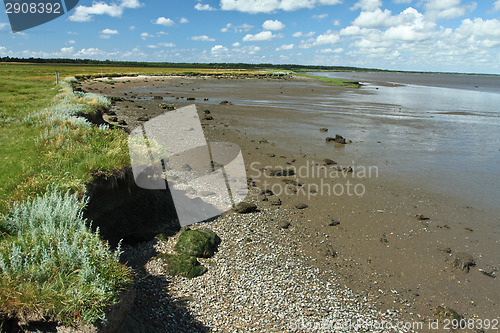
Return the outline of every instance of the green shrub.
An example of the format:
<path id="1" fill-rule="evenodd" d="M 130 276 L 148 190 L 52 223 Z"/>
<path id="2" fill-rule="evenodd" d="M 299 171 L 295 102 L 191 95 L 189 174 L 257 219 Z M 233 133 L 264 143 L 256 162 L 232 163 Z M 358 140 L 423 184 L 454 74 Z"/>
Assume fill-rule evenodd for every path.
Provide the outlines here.
<path id="1" fill-rule="evenodd" d="M 110 251 L 108 244 L 101 239 L 98 233 L 90 231 L 82 212 L 87 200 L 79 200 L 76 195 L 63 194 L 56 189 L 49 188 L 45 194 L 27 202 L 14 204 L 4 223 L 4 228 L 7 232 L 0 241 L 0 308 L 10 316 L 25 320 L 51 319 L 67 325 L 76 325 L 82 323 L 92 323 L 98 320 L 104 320 L 106 308 L 115 302 L 120 291 L 131 282 L 131 270 L 119 263 L 120 248 L 114 252 Z"/>

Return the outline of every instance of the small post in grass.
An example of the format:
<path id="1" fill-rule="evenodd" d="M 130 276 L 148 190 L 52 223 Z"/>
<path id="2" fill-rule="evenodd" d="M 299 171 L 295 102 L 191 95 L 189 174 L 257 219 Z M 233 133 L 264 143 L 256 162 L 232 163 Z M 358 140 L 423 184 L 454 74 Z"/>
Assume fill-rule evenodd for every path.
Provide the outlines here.
<path id="1" fill-rule="evenodd" d="M 59 84 L 59 74 L 57 70 L 55 70 L 56 80 L 56 84 Z"/>

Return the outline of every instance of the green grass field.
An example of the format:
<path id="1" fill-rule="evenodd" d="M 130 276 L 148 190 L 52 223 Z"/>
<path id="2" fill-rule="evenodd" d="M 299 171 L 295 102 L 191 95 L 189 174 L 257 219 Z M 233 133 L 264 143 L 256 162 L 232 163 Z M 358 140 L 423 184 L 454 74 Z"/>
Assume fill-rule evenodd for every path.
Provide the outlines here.
<path id="1" fill-rule="evenodd" d="M 53 106 L 58 102 L 54 100 L 61 87 L 55 85 L 55 69 L 61 78 L 83 75 L 104 76 L 114 75 L 141 74 L 169 75 L 194 73 L 207 74 L 230 74 L 241 73 L 241 70 L 193 69 L 174 68 L 116 67 L 92 66 L 24 64 L 0 63 L 0 214 L 5 213 L 9 203 L 29 198 L 44 192 L 47 185 L 56 183 L 63 187 L 79 191 L 83 183 L 90 180 L 94 171 L 108 171 L 123 167 L 129 163 L 125 132 L 114 131 L 103 132 L 90 129 L 77 137 L 67 137 L 63 135 L 42 145 L 36 145 L 35 140 L 45 133 L 48 127 L 35 124 L 28 124 L 23 121 L 29 114 L 47 107 Z M 256 71 L 244 71 L 248 74 L 260 73 Z"/>

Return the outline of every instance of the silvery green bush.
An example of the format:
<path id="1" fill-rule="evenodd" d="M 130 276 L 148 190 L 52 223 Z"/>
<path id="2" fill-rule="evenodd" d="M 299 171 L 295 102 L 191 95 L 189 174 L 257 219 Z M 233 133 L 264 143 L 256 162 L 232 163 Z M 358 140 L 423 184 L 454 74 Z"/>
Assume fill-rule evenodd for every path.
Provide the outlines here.
<path id="1" fill-rule="evenodd" d="M 66 324 L 89 323 L 105 319 L 105 308 L 114 303 L 119 293 L 130 281 L 130 270 L 119 263 L 120 249 L 111 251 L 107 243 L 100 238 L 98 232 L 92 232 L 82 212 L 87 200 L 79 200 L 76 195 L 64 194 L 53 188 L 49 188 L 45 194 L 27 202 L 14 204 L 4 223 L 5 234 L 0 242 L 0 308 L 10 315 L 23 319 L 36 317 L 49 318 Z"/>

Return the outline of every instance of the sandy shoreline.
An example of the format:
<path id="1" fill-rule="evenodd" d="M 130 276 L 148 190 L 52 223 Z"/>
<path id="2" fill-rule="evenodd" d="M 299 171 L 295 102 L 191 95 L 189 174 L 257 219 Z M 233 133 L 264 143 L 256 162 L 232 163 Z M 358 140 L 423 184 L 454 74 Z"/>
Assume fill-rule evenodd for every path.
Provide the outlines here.
<path id="1" fill-rule="evenodd" d="M 405 184 L 377 174 L 362 174 L 362 167 L 369 167 L 369 161 L 358 162 L 353 173 L 341 174 L 337 178 L 321 172 L 337 166 L 347 167 L 352 164 L 352 157 L 342 152 L 343 145 L 318 141 L 319 148 L 311 148 L 310 143 L 297 141 L 293 133 L 279 131 L 279 121 L 296 122 L 307 122 L 309 115 L 299 110 L 284 113 L 282 109 L 263 105 L 258 107 L 238 105 L 237 100 L 267 92 L 284 99 L 338 94 L 340 88 L 332 88 L 307 80 L 232 79 L 230 83 L 241 87 L 238 95 L 228 96 L 224 99 L 234 104 L 221 105 L 217 93 L 210 94 L 208 89 L 222 79 L 173 77 L 138 77 L 134 78 L 114 78 L 115 84 L 88 81 L 82 85 L 84 90 L 122 98 L 112 109 L 117 115 L 106 115 L 104 120 L 111 121 L 113 116 L 126 121 L 128 129 L 133 129 L 141 123 L 165 112 L 157 104 L 164 102 L 179 107 L 196 103 L 208 141 L 224 141 L 236 143 L 242 148 L 248 175 L 255 183 L 247 200 L 256 203 L 260 210 L 286 210 L 290 214 L 279 217 L 291 223 L 289 229 L 279 231 L 293 235 L 308 264 L 322 271 L 335 270 L 335 283 L 348 287 L 356 293 L 363 293 L 380 312 L 397 310 L 402 319 L 409 321 L 431 320 L 437 306 L 443 304 L 456 310 L 467 318 L 491 319 L 498 318 L 500 302 L 499 281 L 481 273 L 479 268 L 489 272 L 498 268 L 498 263 L 484 257 L 482 247 L 486 244 L 482 233 L 469 227 L 469 221 L 482 217 L 481 212 L 462 202 L 421 189 L 416 181 Z M 476 264 L 468 274 L 453 267 L 452 262 L 459 252 L 467 252 L 474 257 Z M 305 171 L 297 177 L 271 177 L 261 169 L 269 166 L 273 169 L 294 167 Z M 297 180 L 303 187 L 286 185 L 282 178 Z M 260 194 L 265 189 L 271 189 L 275 195 L 264 196 Z M 325 159 L 336 161 L 339 165 L 325 166 Z M 298 203 L 305 203 L 308 207 L 304 209 L 295 208 Z M 430 219 L 420 220 L 414 217 L 419 213 Z M 209 110 L 213 119 L 205 118 L 204 110 Z M 275 135 L 269 135 L 269 128 L 275 127 Z M 314 136 L 320 135 L 320 128 L 314 128 Z M 154 100 L 152 96 L 162 96 L 164 101 Z M 335 136 L 335 132 L 329 132 L 323 136 Z M 285 189 L 298 191 L 285 193 Z M 341 223 L 332 223 L 332 219 Z"/>

